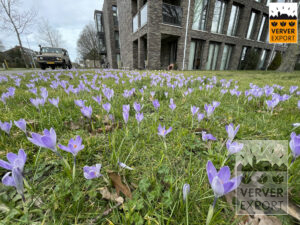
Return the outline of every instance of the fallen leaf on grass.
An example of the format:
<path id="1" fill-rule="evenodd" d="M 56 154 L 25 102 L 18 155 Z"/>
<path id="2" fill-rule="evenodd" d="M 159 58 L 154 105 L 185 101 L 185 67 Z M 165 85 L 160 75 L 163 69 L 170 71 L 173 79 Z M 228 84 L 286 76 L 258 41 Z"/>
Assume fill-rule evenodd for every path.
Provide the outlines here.
<path id="1" fill-rule="evenodd" d="M 118 128 L 122 128 L 122 123 L 115 123 L 111 125 L 106 125 L 104 129 L 102 128 L 98 128 L 96 131 L 96 133 L 103 133 L 105 130 L 105 132 L 109 132 L 113 131 L 113 130 Z"/>
<path id="2" fill-rule="evenodd" d="M 123 184 L 121 179 L 120 175 L 114 172 L 111 172 L 107 174 L 109 175 L 109 176 L 112 181 L 113 184 L 116 189 L 117 194 L 119 195 L 120 191 L 127 197 L 131 199 L 132 198 L 132 194 L 130 190 L 127 186 Z"/>
<path id="3" fill-rule="evenodd" d="M 103 199 L 114 201 L 118 203 L 122 204 L 124 201 L 123 197 L 117 195 L 119 194 L 115 193 L 110 193 L 107 187 L 103 187 L 98 189 L 99 190 L 101 194 Z"/>

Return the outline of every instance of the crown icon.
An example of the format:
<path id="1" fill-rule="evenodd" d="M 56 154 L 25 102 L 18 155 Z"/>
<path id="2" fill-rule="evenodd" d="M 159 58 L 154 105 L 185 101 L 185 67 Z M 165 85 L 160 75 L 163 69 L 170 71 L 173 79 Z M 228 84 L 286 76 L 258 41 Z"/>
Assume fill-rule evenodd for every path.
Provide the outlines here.
<path id="1" fill-rule="evenodd" d="M 283 27 L 286 26 L 286 22 L 282 22 L 279 24 Z"/>
<path id="2" fill-rule="evenodd" d="M 277 26 L 277 22 L 273 22 L 271 23 L 273 27 L 276 27 Z"/>
<path id="3" fill-rule="evenodd" d="M 292 28 L 295 24 L 295 22 L 289 22 L 289 24 Z"/>

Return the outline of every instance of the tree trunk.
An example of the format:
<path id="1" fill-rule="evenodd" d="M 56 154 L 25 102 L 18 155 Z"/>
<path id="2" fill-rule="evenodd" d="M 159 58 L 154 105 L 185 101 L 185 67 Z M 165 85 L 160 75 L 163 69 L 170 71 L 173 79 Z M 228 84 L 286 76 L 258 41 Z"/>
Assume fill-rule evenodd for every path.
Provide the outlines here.
<path id="1" fill-rule="evenodd" d="M 24 62 L 26 68 L 29 68 L 26 61 L 24 51 L 22 44 L 22 41 L 21 41 L 19 33 L 16 31 L 19 43 L 20 47 L 21 55 Z"/>
<path id="2" fill-rule="evenodd" d="M 280 66 L 277 70 L 277 71 L 284 72 L 290 72 L 294 71 L 295 66 L 297 59 L 297 55 L 300 54 L 300 20 L 298 23 L 298 43 L 294 44 L 289 44 L 287 48 L 282 57 L 282 61 Z M 300 15 L 300 9 L 298 6 L 298 18 Z M 300 7 L 300 4 L 299 5 Z"/>

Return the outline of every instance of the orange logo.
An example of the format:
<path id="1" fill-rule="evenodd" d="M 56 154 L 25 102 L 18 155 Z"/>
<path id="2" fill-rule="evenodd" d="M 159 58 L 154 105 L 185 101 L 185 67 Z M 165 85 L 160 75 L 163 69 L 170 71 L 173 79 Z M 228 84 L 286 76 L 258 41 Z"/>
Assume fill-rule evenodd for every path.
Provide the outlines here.
<path id="1" fill-rule="evenodd" d="M 297 37 L 298 31 L 297 33 L 298 26 L 297 15 L 297 3 L 270 3 L 269 10 L 269 42 L 272 43 L 297 43 Z"/>

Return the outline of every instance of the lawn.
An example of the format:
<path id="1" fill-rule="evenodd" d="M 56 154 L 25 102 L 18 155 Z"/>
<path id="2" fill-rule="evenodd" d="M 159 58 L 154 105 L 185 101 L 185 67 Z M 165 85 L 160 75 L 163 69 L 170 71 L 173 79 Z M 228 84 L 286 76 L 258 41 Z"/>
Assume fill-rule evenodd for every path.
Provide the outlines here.
<path id="1" fill-rule="evenodd" d="M 10 75 L 0 74 L 0 119 L 2 123 L 12 121 L 13 125 L 9 132 L 0 131 L 0 159 L 7 161 L 6 154 L 10 152 L 18 153 L 19 149 L 24 149 L 27 159 L 20 179 L 24 179 L 24 192 L 20 184 L 18 190 L 12 186 L 0 184 L 0 224 L 205 224 L 215 195 L 208 179 L 206 167 L 210 159 L 218 171 L 224 163 L 234 174 L 235 156 L 226 157 L 229 153 L 226 146 L 228 135 L 224 127 L 232 123 L 234 127 L 241 125 L 233 141 L 248 140 L 290 140 L 291 133 L 300 134 L 300 127 L 294 127 L 293 123 L 300 123 L 300 87 L 300 72 L 282 73 L 259 71 L 204 71 L 172 72 L 164 71 L 72 70 L 25 73 L 17 73 Z M 218 198 L 210 224 L 244 224 L 250 217 L 236 216 L 235 211 L 224 197 Z M 289 184 L 288 189 L 290 202 L 300 206 L 300 158 L 291 163 L 293 154 L 289 148 Z M 55 143 L 47 140 L 46 146 L 40 147 L 29 140 L 32 132 L 42 134 L 44 129 L 55 129 L 57 139 Z M 64 145 L 70 151 L 79 147 L 80 143 L 68 145 L 69 140 L 81 136 L 84 148 L 77 152 L 75 168 L 73 154 L 61 149 L 58 144 Z M 282 224 L 300 224 L 298 220 L 291 216 L 277 216 Z M 13 123 L 24 118 L 28 126 L 25 133 Z M 88 171 L 88 167 L 101 164 L 100 174 L 96 171 Z M 183 199 L 183 184 L 189 184 L 190 190 L 184 193 L 188 196 Z M 205 132 L 212 135 L 217 139 L 204 141 Z M 273 100 L 275 104 L 273 109 L 267 106 L 266 100 Z M 3 177 L 9 170 L 0 168 L 0 176 Z M 211 104 L 212 112 L 206 112 L 205 104 Z M 59 96 L 58 107 L 50 103 Z M 166 126 L 165 130 L 159 130 L 159 125 Z M 173 106 L 169 101 L 173 98 Z"/>

